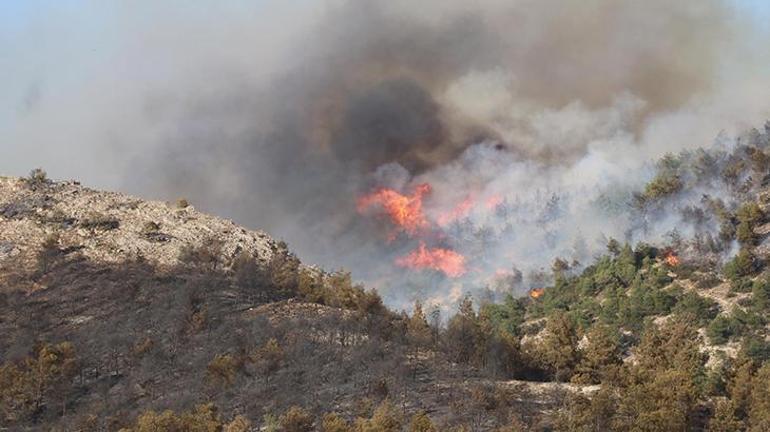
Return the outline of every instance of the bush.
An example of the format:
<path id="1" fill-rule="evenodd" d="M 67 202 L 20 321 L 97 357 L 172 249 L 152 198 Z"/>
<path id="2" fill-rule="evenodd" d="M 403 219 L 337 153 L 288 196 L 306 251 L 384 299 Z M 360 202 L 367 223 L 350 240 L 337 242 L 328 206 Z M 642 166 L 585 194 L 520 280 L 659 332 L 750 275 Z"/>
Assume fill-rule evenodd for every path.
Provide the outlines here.
<path id="1" fill-rule="evenodd" d="M 758 312 L 763 312 L 770 308 L 770 282 L 766 279 L 757 279 L 752 285 L 752 295 L 751 304 L 753 309 Z"/>
<path id="2" fill-rule="evenodd" d="M 743 340 L 742 347 L 742 351 L 750 358 L 754 360 L 758 365 L 770 359 L 770 343 L 762 338 L 754 336 L 748 336 Z"/>
<path id="3" fill-rule="evenodd" d="M 79 225 L 83 228 L 93 230 L 109 231 L 110 230 L 118 229 L 120 225 L 120 221 L 113 217 L 107 215 L 101 214 L 93 214 L 88 217 L 82 220 Z"/>
<path id="4" fill-rule="evenodd" d="M 672 310 L 672 312 L 680 315 L 689 314 L 695 318 L 699 326 L 704 325 L 716 317 L 719 312 L 718 304 L 712 300 L 701 296 L 693 292 L 687 292 L 679 299 L 676 305 Z"/>
<path id="5" fill-rule="evenodd" d="M 401 431 L 402 421 L 397 409 L 386 399 L 378 406 L 370 419 L 358 419 L 356 422 L 356 432 L 397 432 Z"/>
<path id="6" fill-rule="evenodd" d="M 720 345 L 728 342 L 732 338 L 738 336 L 743 332 L 744 328 L 743 324 L 733 316 L 719 315 L 709 325 L 707 329 L 707 334 L 712 344 Z"/>
<path id="7" fill-rule="evenodd" d="M 755 257 L 748 249 L 743 248 L 734 258 L 726 263 L 723 267 L 723 271 L 726 277 L 733 281 L 743 277 L 749 276 L 755 273 L 757 269 L 757 265 Z"/>
<path id="8" fill-rule="evenodd" d="M 280 417 L 281 432 L 311 432 L 313 429 L 313 416 L 306 410 L 297 406 L 292 406 Z"/>
<path id="9" fill-rule="evenodd" d="M 175 431 L 198 432 L 213 432 L 222 430 L 223 424 L 218 414 L 217 409 L 213 404 L 197 405 L 193 410 L 177 414 L 169 410 L 159 413 L 152 411 L 146 412 L 139 416 L 134 426 L 126 429 L 121 429 L 121 432 L 168 432 Z"/>
<path id="10" fill-rule="evenodd" d="M 343 417 L 336 413 L 329 413 L 324 415 L 321 426 L 321 432 L 353 432 L 353 429 Z"/>
<path id="11" fill-rule="evenodd" d="M 233 384 L 237 373 L 239 369 L 239 365 L 235 358 L 230 354 L 217 354 L 207 367 L 207 377 L 213 384 L 227 387 Z"/>
<path id="12" fill-rule="evenodd" d="M 438 432 L 428 415 L 423 412 L 419 412 L 414 415 L 411 420 L 409 427 L 409 432 Z"/>
<path id="13" fill-rule="evenodd" d="M 50 182 L 45 171 L 41 168 L 36 168 L 31 170 L 29 174 L 27 179 L 27 183 L 31 186 L 41 186 L 46 184 Z"/>

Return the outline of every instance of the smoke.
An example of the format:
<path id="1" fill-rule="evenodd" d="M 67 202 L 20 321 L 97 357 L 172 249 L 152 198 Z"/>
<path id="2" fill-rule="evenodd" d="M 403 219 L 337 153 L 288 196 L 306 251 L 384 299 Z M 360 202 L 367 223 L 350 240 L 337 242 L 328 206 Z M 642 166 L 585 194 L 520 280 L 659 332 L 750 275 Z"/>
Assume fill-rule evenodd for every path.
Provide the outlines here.
<path id="1" fill-rule="evenodd" d="M 188 2 L 97 2 L 53 6 L 0 37 L 0 51 L 12 53 L 0 74 L 9 102 L 0 105 L 1 170 L 19 175 L 40 164 L 55 177 L 76 177 L 90 184 L 165 199 L 185 196 L 198 207 L 285 239 L 305 262 L 351 269 L 354 276 L 379 289 L 390 305 L 403 306 L 416 297 L 447 305 L 465 293 L 487 287 L 497 292 L 537 285 L 556 256 L 585 265 L 612 237 L 624 240 L 658 240 L 682 223 L 670 214 L 657 214 L 642 231 L 629 208 L 630 198 L 654 175 L 653 161 L 666 153 L 710 145 L 717 136 L 729 137 L 770 117 L 770 77 L 767 60 L 756 54 L 754 25 L 723 1 L 601 0 L 566 2 L 553 0 L 395 1 L 273 2 L 220 2 L 219 6 L 190 7 Z M 432 186 L 420 204 L 428 229 L 392 235 L 396 227 L 384 211 L 357 212 L 358 198 L 388 188 L 407 197 L 420 183 Z M 436 256 L 457 259 L 462 256 L 463 271 L 447 274 Z"/>

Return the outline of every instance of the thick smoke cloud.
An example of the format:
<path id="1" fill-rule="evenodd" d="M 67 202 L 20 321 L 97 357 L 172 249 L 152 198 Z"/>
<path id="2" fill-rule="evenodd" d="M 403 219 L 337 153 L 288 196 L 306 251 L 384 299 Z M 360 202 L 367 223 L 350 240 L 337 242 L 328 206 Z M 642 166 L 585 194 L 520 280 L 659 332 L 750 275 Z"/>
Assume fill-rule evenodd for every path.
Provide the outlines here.
<path id="1" fill-rule="evenodd" d="M 305 261 L 351 269 L 356 277 L 380 289 L 389 303 L 400 307 L 418 296 L 449 305 L 464 292 L 510 279 L 535 284 L 538 272 L 558 256 L 586 263 L 610 236 L 626 240 L 659 239 L 677 223 L 660 216 L 659 225 L 643 232 L 628 232 L 634 224 L 626 210 L 630 195 L 652 176 L 651 161 L 667 152 L 709 144 L 724 130 L 727 135 L 770 118 L 770 85 L 767 64 L 752 52 L 753 29 L 720 0 L 667 1 L 603 0 L 572 2 L 548 0 L 395 2 L 355 1 L 250 4 L 233 1 L 205 7 L 182 7 L 184 2 L 93 3 L 89 12 L 60 8 L 0 42 L 16 60 L 0 78 L 13 85 L 11 104 L 1 107 L 11 121 L 2 121 L 3 171 L 18 174 L 41 164 L 54 176 L 78 177 L 89 183 L 165 199 L 185 196 L 199 207 L 286 239 Z M 433 186 L 424 203 L 426 216 L 437 226 L 420 239 L 404 235 L 388 240 L 392 227 L 386 217 L 356 212 L 356 198 L 383 186 L 407 194 L 421 182 Z M 468 259 L 468 273 L 456 280 L 432 271 L 414 272 L 393 265 L 417 246 L 420 240 L 461 253 Z M 53 47 L 35 55 L 32 44 Z"/>

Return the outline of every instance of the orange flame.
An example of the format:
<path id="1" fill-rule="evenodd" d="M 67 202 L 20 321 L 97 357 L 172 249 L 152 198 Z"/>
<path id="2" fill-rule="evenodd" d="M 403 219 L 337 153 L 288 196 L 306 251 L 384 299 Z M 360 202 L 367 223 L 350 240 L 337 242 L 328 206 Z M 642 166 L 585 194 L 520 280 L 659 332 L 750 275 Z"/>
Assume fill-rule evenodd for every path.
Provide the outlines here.
<path id="1" fill-rule="evenodd" d="M 425 268 L 440 271 L 450 277 L 455 278 L 461 276 L 466 273 L 465 260 L 464 256 L 450 249 L 436 248 L 427 248 L 423 242 L 420 242 L 419 248 L 413 251 L 407 255 L 396 259 L 396 263 L 398 266 L 415 269 L 423 269 Z"/>
<path id="2" fill-rule="evenodd" d="M 675 267 L 679 265 L 680 264 L 680 260 L 676 254 L 671 251 L 667 253 L 666 254 L 664 258 L 664 262 L 671 267 Z"/>
<path id="3" fill-rule="evenodd" d="M 534 288 L 536 289 L 532 289 L 529 291 L 529 295 L 532 299 L 536 299 L 540 297 L 544 294 L 544 288 Z"/>
<path id="4" fill-rule="evenodd" d="M 472 197 L 468 196 L 468 197 L 454 207 L 451 211 L 440 214 L 435 221 L 439 224 L 438 225 L 443 227 L 466 216 L 470 211 L 474 203 Z"/>
<path id="5" fill-rule="evenodd" d="M 415 189 L 411 196 L 404 195 L 394 190 L 386 188 L 380 189 L 372 193 L 359 198 L 357 205 L 357 209 L 361 213 L 373 206 L 378 206 L 382 208 L 394 224 L 403 229 L 411 235 L 428 226 L 428 223 L 422 211 L 422 202 L 423 196 L 431 191 L 430 184 L 420 184 Z"/>

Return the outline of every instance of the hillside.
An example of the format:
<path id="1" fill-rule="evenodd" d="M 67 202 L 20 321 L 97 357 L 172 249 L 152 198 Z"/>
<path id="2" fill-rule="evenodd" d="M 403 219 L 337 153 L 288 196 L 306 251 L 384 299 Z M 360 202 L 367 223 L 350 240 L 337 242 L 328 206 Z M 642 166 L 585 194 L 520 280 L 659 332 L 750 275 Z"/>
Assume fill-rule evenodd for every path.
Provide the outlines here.
<path id="1" fill-rule="evenodd" d="M 629 219 L 653 224 L 677 214 L 679 227 L 656 244 L 608 239 L 606 252 L 587 264 L 555 259 L 541 287 L 527 296 L 511 292 L 500 304 L 464 298 L 450 314 L 416 303 L 410 314 L 388 310 L 377 293 L 355 284 L 347 272 L 330 273 L 301 263 L 283 242 L 194 210 L 187 202 L 161 203 L 88 189 L 74 182 L 52 182 L 37 170 L 27 178 L 0 178 L 0 430 L 163 431 L 416 431 L 621 430 L 765 430 L 769 424 L 770 338 L 767 315 L 770 310 L 770 275 L 765 268 L 768 257 L 768 141 L 766 132 L 727 150 L 685 152 L 660 159 L 654 179 L 630 199 Z"/>
<path id="2" fill-rule="evenodd" d="M 256 426 L 296 405 L 318 414 L 335 410 L 350 418 L 369 414 L 386 397 L 398 404 L 398 412 L 410 415 L 423 410 L 443 421 L 458 422 L 475 411 L 481 425 L 494 426 L 493 416 L 477 405 L 496 391 L 493 383 L 471 366 L 454 363 L 439 351 L 421 350 L 414 356 L 406 331 L 408 318 L 385 310 L 377 296 L 353 285 L 346 274 L 328 274 L 300 264 L 281 242 L 274 241 L 265 234 L 240 228 L 231 222 L 202 214 L 186 204 L 143 201 L 120 194 L 90 190 L 74 182 L 56 182 L 34 178 L 0 178 L 0 358 L 4 364 L 0 378 L 7 391 L 1 395 L 2 423 L 9 430 L 119 430 L 148 409 L 184 411 L 202 403 L 214 402 L 225 419 L 242 415 Z M 512 395 L 503 407 L 516 406 L 516 412 L 533 411 L 533 417 L 562 397 L 561 385 L 504 382 L 499 391 Z M 458 396 L 481 392 L 475 399 Z"/>

